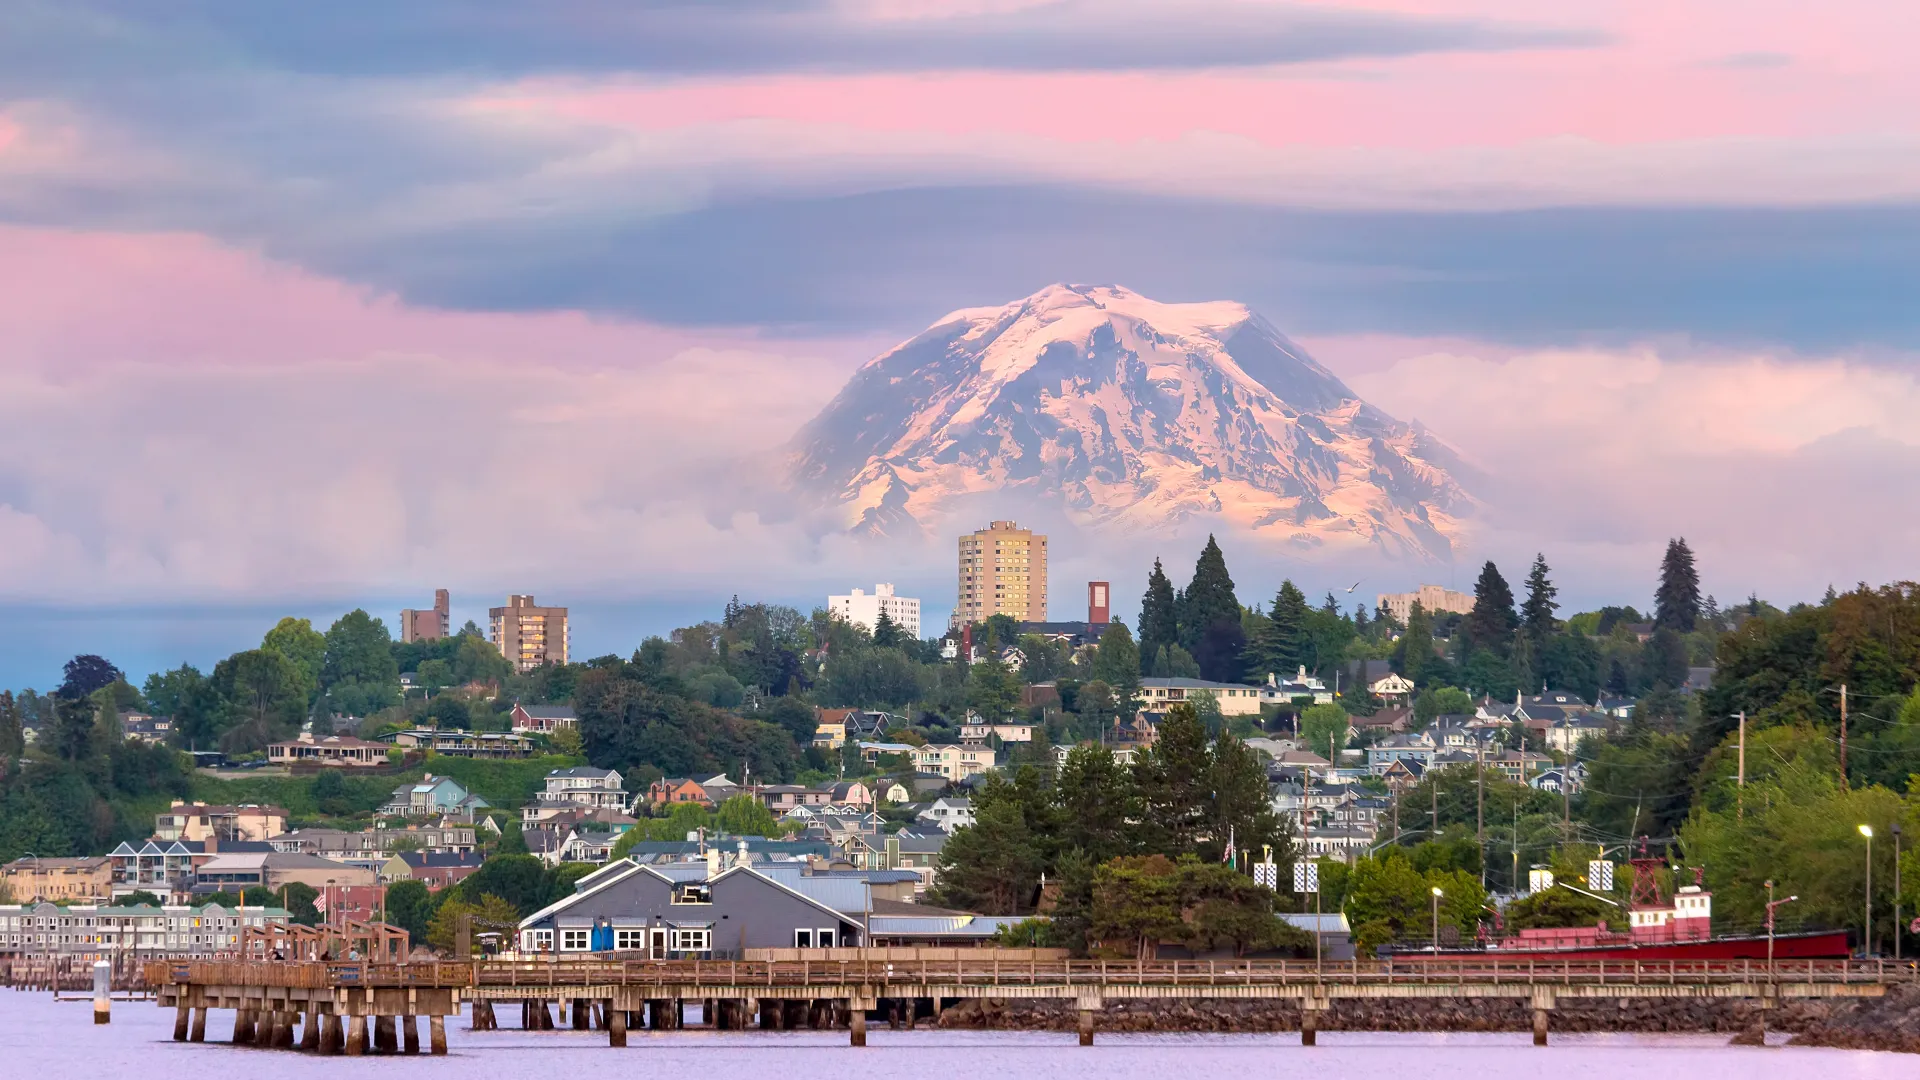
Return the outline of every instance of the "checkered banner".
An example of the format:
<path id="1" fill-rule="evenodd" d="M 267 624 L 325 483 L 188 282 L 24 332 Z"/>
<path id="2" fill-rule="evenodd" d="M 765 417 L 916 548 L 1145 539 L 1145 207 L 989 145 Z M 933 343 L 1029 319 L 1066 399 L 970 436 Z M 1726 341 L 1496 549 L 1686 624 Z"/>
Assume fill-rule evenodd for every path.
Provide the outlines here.
<path id="1" fill-rule="evenodd" d="M 1296 862 L 1293 867 L 1293 891 L 1300 893 L 1318 893 L 1319 887 L 1318 864 L 1305 862 Z"/>

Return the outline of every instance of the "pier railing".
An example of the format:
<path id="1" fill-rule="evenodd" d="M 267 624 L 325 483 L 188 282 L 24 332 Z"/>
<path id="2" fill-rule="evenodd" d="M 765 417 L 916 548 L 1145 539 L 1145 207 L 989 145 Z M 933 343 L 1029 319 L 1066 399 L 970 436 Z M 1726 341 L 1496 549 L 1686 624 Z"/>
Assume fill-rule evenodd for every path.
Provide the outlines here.
<path id="1" fill-rule="evenodd" d="M 1920 981 L 1920 973 L 1911 962 L 1810 960 L 1598 961 L 1499 960 L 1494 958 L 1398 959 L 1337 962 L 1275 961 L 928 960 L 924 961 L 844 960 L 759 961 L 706 960 L 533 959 L 403 963 L 331 962 L 153 961 L 145 969 L 147 985 L 181 984 L 320 989 L 336 987 L 525 987 L 531 990 L 572 986 L 775 987 L 871 986 L 978 988 L 988 997 L 995 987 L 1413 986 L 1704 986 L 1774 983 L 1811 984 L 1879 984 Z"/>

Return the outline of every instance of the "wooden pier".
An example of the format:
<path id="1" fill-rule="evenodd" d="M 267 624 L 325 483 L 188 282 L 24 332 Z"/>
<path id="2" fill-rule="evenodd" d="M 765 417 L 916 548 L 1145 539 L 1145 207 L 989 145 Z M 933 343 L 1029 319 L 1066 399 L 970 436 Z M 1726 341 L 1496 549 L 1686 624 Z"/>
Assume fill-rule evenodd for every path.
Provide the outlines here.
<path id="1" fill-rule="evenodd" d="M 161 1007 L 176 1009 L 175 1039 L 202 1041 L 209 1009 L 235 1011 L 234 1041 L 331 1053 L 419 1052 L 417 1017 L 429 1018 L 431 1052 L 445 1053 L 445 1019 L 471 1001 L 473 1031 L 497 1029 L 501 1007 L 518 1006 L 520 1028 L 602 1030 L 612 1046 L 625 1046 L 630 1028 L 680 1029 L 689 1002 L 700 1002 L 706 1025 L 721 1030 L 804 1027 L 847 1029 L 852 1046 L 865 1046 L 869 1019 L 907 1026 L 963 999 L 1064 999 L 1077 1003 L 1081 1044 L 1090 1045 L 1105 1001 L 1150 999 L 1260 999 L 1293 1001 L 1300 1010 L 1302 1043 L 1313 1046 L 1321 1015 L 1338 999 L 1507 998 L 1531 1003 L 1535 1044 L 1546 1045 L 1552 1009 L 1562 1000 L 1598 998 L 1743 998 L 1768 1006 L 1787 998 L 1880 997 L 1892 983 L 1915 981 L 1915 970 L 1874 961 L 1534 962 L 1482 958 L 1315 963 L 1264 961 L 997 961 L 968 960 L 654 961 L 543 959 L 454 963 L 201 962 L 148 964 L 145 976 Z"/>

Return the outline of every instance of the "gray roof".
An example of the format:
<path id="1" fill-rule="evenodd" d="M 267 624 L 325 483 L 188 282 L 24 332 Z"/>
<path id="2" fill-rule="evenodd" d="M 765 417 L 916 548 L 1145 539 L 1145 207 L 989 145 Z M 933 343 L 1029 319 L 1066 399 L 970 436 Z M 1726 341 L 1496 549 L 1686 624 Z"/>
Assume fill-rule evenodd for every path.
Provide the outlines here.
<path id="1" fill-rule="evenodd" d="M 546 776 L 588 779 L 603 779 L 614 774 L 614 770 L 598 768 L 590 766 L 576 766 L 563 769 L 550 771 Z"/>
<path id="2" fill-rule="evenodd" d="M 1346 916 L 1342 913 L 1315 914 L 1309 913 L 1282 913 L 1277 916 L 1283 921 L 1297 928 L 1311 933 L 1317 931 L 1323 934 L 1345 934 L 1351 932 Z"/>
<path id="3" fill-rule="evenodd" d="M 518 707 L 530 717 L 545 719 L 577 719 L 577 715 L 572 707 L 567 705 L 539 705 L 533 706 L 521 705 Z"/>

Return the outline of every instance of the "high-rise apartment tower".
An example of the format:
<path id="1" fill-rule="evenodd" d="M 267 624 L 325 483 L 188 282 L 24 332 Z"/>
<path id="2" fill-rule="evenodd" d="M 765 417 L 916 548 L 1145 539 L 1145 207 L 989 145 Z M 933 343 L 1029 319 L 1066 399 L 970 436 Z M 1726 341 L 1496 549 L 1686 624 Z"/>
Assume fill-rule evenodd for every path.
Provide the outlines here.
<path id="1" fill-rule="evenodd" d="M 400 614 L 400 641 L 405 642 L 438 640 L 450 636 L 450 595 L 447 589 L 435 590 L 433 609 L 425 611 L 404 608 Z"/>
<path id="2" fill-rule="evenodd" d="M 570 651 L 570 632 L 567 607 L 537 607 L 532 595 L 509 595 L 507 606 L 490 609 L 490 640 L 518 672 L 527 672 L 548 663 L 563 664 L 568 663 Z"/>
<path id="3" fill-rule="evenodd" d="M 1020 622 L 1044 622 L 1047 618 L 1047 539 L 1010 521 L 993 521 L 987 528 L 959 537 L 957 623 L 980 622 L 995 614 L 1005 614 Z"/>

